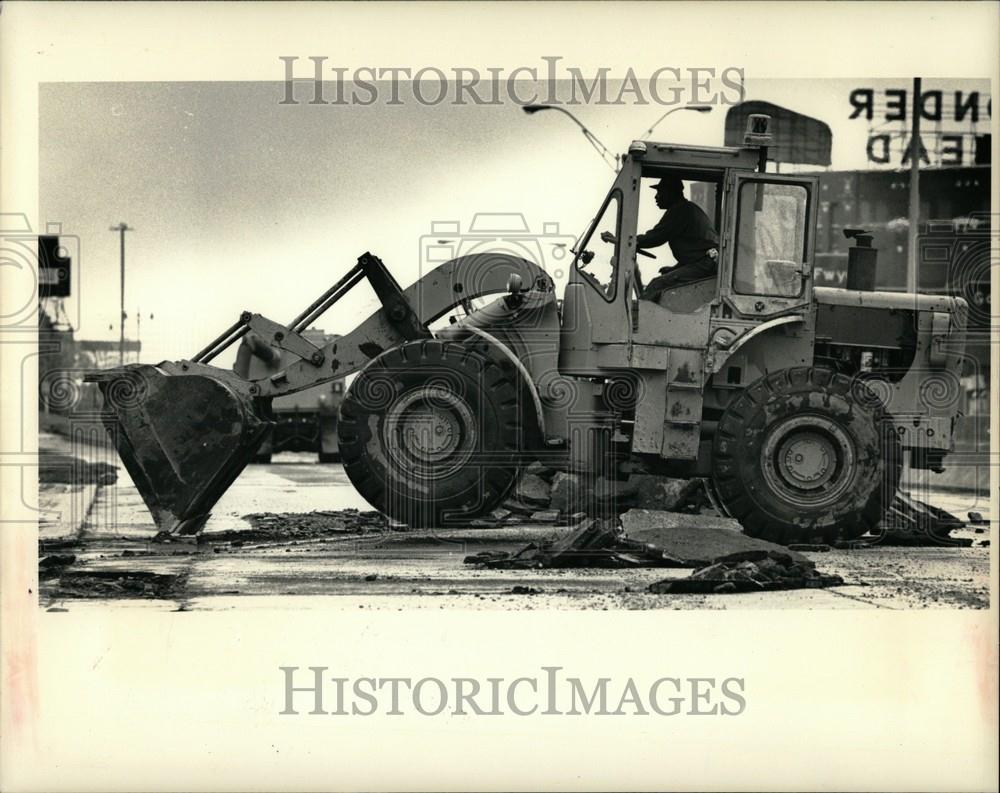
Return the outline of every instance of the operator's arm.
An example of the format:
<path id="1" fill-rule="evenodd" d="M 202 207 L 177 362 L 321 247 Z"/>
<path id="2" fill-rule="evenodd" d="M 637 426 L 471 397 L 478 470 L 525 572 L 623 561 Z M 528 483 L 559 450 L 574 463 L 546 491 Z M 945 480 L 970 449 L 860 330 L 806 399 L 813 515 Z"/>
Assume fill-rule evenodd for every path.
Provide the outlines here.
<path id="1" fill-rule="evenodd" d="M 643 234 L 638 234 L 636 242 L 637 248 L 651 248 L 660 246 L 670 241 L 681 231 L 681 222 L 680 213 L 673 210 L 668 210 L 663 215 L 658 223 L 650 230 Z"/>

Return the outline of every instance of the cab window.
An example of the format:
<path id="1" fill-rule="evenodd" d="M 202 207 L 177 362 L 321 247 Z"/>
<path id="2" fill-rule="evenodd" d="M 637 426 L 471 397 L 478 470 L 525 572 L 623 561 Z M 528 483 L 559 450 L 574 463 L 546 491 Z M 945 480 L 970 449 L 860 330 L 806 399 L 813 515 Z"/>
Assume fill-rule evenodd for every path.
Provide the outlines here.
<path id="1" fill-rule="evenodd" d="M 618 254 L 617 239 L 620 226 L 620 216 L 621 196 L 617 191 L 610 195 L 582 245 L 576 260 L 576 268 L 590 283 L 608 299 L 614 297 L 618 262 Z"/>
<path id="2" fill-rule="evenodd" d="M 736 259 L 733 284 L 735 291 L 744 294 L 795 297 L 802 293 L 804 282 L 802 271 L 807 259 L 807 228 L 809 193 L 805 185 L 747 180 L 739 189 L 736 243 Z"/>

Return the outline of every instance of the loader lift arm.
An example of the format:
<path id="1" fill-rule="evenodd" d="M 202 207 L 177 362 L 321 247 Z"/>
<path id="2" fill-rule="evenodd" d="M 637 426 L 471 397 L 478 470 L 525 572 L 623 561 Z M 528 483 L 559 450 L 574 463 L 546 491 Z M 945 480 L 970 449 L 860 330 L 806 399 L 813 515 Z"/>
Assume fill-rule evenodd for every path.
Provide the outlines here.
<path id="1" fill-rule="evenodd" d="M 456 307 L 475 298 L 505 292 L 510 274 L 518 274 L 523 282 L 542 292 L 551 292 L 554 287 L 550 278 L 542 269 L 530 261 L 509 255 L 492 253 L 471 255 L 448 261 L 433 270 L 403 291 L 376 257 L 366 272 L 383 306 L 354 329 L 323 349 L 323 364 L 317 368 L 306 357 L 267 379 L 256 382 L 261 397 L 273 397 L 298 391 L 320 383 L 345 377 L 359 370 L 384 351 L 408 341 L 432 336 L 426 327 Z M 336 302 L 337 297 L 310 316 L 310 323 Z M 383 272 L 387 280 L 381 280 Z"/>

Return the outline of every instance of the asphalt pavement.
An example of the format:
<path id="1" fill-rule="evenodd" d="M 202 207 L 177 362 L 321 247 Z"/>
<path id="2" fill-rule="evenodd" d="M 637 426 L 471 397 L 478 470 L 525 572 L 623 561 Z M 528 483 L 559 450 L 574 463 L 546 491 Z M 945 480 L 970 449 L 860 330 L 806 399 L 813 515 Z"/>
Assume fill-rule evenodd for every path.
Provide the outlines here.
<path id="1" fill-rule="evenodd" d="M 278 455 L 270 465 L 250 465 L 219 502 L 200 539 L 154 542 L 155 525 L 123 468 L 115 485 L 98 487 L 85 510 L 74 502 L 69 526 L 55 519 L 49 542 L 42 534 L 40 605 L 50 611 L 121 607 L 176 611 L 260 608 L 463 609 L 840 609 L 987 608 L 989 604 L 990 526 L 968 526 L 952 534 L 972 540 L 972 547 L 876 547 L 806 553 L 823 573 L 841 575 L 845 585 L 824 589 L 704 595 L 647 593 L 648 584 L 668 578 L 688 576 L 688 569 L 487 570 L 463 564 L 465 556 L 487 550 L 514 551 L 567 530 L 559 526 L 529 523 L 495 529 L 454 529 L 434 531 L 400 531 L 363 512 L 371 509 L 352 488 L 340 464 L 318 464 L 312 454 Z M 261 531 L 261 518 L 247 519 L 254 514 L 316 513 L 330 516 L 330 530 L 303 531 Z M 988 514 L 988 502 L 972 494 L 924 493 L 921 497 L 964 518 L 969 509 Z M 73 450 L 91 459 L 109 460 L 107 449 Z M 61 438 L 44 438 L 47 448 L 63 448 Z M 42 486 L 41 498 L 52 503 L 51 486 Z"/>

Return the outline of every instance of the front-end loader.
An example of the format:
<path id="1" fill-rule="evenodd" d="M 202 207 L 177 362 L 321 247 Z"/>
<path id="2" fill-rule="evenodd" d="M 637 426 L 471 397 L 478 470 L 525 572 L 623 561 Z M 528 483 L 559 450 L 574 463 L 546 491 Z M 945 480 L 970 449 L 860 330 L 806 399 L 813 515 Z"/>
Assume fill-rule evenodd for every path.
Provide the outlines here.
<path id="1" fill-rule="evenodd" d="M 813 255 L 818 198 L 814 177 L 766 173 L 767 117 L 752 117 L 746 147 L 712 148 L 634 141 L 596 217 L 574 248 L 575 259 L 561 301 L 548 274 L 533 262 L 503 254 L 477 254 L 448 261 L 403 290 L 378 258 L 367 252 L 347 274 L 286 325 L 249 312 L 191 359 L 94 372 L 105 399 L 107 425 L 128 470 L 162 532 L 197 533 L 212 507 L 253 456 L 267 431 L 270 400 L 356 373 L 339 411 L 339 445 L 347 476 L 368 502 L 397 521 L 426 528 L 466 522 L 495 508 L 511 491 L 523 466 L 538 459 L 555 468 L 618 479 L 641 472 L 705 478 L 723 509 L 740 520 L 746 533 L 784 543 L 856 538 L 876 527 L 897 491 L 905 455 L 913 468 L 941 470 L 960 411 L 965 303 L 954 297 L 874 291 L 870 236 L 853 229 L 862 251 L 850 259 L 847 290 L 813 286 Z M 716 275 L 668 289 L 654 300 L 644 299 L 637 236 L 641 186 L 668 175 L 709 185 L 719 240 Z M 328 345 L 314 345 L 302 332 L 365 277 L 383 306 L 352 330 Z M 289 355 L 293 363 L 253 380 L 210 364 L 221 351 L 251 332 Z M 472 301 L 495 297 L 478 309 Z"/>

